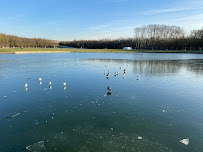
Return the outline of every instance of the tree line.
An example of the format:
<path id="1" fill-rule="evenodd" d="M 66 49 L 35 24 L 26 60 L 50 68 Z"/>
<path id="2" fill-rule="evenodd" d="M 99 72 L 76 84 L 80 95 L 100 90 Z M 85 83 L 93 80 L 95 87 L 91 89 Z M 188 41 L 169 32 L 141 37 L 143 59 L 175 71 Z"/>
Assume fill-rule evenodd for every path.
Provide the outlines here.
<path id="1" fill-rule="evenodd" d="M 103 48 L 114 49 L 121 49 L 127 46 L 132 48 L 135 49 L 142 49 L 163 50 L 200 50 L 203 46 L 203 28 L 199 30 L 195 30 L 191 31 L 188 33 L 182 28 L 178 26 L 159 25 L 157 24 L 151 24 L 149 25 L 145 25 L 140 27 L 136 27 L 134 30 L 134 38 L 122 39 L 117 39 L 111 40 L 113 39 L 93 40 L 85 40 L 63 41 L 58 44 L 62 46 L 67 46 L 75 48 L 99 49 L 105 49 Z"/>
<path id="2" fill-rule="evenodd" d="M 0 48 L 8 47 L 12 48 L 13 47 L 22 47 L 20 48 L 27 47 L 25 48 L 34 47 L 49 48 L 53 48 L 57 47 L 58 43 L 57 41 L 44 39 L 40 38 L 27 38 L 15 36 L 12 35 L 0 34 Z"/>

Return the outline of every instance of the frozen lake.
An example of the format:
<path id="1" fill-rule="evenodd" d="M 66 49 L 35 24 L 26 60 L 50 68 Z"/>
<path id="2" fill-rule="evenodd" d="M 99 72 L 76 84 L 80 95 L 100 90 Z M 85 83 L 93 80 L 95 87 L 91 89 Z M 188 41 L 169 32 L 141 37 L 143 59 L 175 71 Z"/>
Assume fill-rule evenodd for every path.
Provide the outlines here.
<path id="1" fill-rule="evenodd" d="M 120 152 L 144 151 L 157 152 L 161 151 L 172 152 L 199 152 L 203 150 L 203 54 L 181 54 L 137 53 L 59 53 L 54 54 L 20 54 L 22 55 L 4 54 L 0 55 L 0 146 L 0 152 L 27 152 L 26 147 L 35 143 L 42 141 L 45 143 L 43 148 L 36 144 L 34 147 L 39 151 L 45 151 L 50 152 L 54 151 L 75 152 Z M 107 89 L 108 85 L 112 88 L 111 95 L 107 95 Z M 108 72 L 110 69 L 110 75 L 108 80 L 104 74 L 104 71 Z M 181 143 L 182 139 L 189 139 L 188 145 Z M 126 69 L 126 75 L 123 79 L 123 70 Z M 66 88 L 64 88 L 63 82 L 67 83 Z M 39 83 L 39 78 L 42 78 L 42 83 Z M 114 73 L 119 71 L 118 77 Z M 25 90 L 25 83 L 29 84 Z M 49 82 L 53 83 L 49 88 Z M 139 79 L 136 78 L 140 75 Z"/>

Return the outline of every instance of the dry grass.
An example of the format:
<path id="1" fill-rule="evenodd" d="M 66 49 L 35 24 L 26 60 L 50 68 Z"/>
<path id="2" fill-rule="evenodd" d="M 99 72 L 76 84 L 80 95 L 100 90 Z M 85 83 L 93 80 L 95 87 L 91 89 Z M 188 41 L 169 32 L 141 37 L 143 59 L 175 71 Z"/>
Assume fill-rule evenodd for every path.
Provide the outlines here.
<path id="1" fill-rule="evenodd" d="M 62 53 L 79 52 L 83 52 L 89 53 L 87 52 L 100 53 L 134 53 L 132 52 L 137 53 L 196 53 L 203 54 L 203 51 L 189 51 L 165 50 L 131 50 L 113 49 L 78 49 L 60 48 L 26 48 L 22 49 L 18 48 L 2 48 L 4 49 L 0 49 L 0 54 L 20 54 L 37 53 Z"/>

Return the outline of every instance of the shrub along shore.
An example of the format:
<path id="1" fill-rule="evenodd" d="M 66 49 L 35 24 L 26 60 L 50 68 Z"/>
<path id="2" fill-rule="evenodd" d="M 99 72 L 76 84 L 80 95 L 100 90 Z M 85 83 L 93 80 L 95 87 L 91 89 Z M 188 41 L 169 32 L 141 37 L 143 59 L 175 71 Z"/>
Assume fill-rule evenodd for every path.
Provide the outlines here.
<path id="1" fill-rule="evenodd" d="M 80 49 L 62 48 L 22 48 L 24 49 L 18 48 L 3 48 L 1 49 L 0 50 L 0 54 L 20 54 L 43 53 L 69 53 L 73 52 L 90 53 L 88 52 L 97 53 L 190 53 L 199 54 L 203 54 L 203 51 L 197 51 L 185 50 L 187 51 L 179 50 L 131 50 L 113 49 Z"/>

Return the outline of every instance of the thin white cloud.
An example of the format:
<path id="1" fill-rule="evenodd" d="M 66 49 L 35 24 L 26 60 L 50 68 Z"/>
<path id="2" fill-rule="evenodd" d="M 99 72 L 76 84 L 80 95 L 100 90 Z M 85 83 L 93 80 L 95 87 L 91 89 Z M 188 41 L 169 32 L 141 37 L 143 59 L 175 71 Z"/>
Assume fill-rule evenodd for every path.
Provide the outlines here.
<path id="1" fill-rule="evenodd" d="M 17 15 L 9 16 L 7 19 L 11 21 L 13 20 L 16 21 L 24 18 L 24 14 L 15 14 Z"/>
<path id="2" fill-rule="evenodd" d="M 192 15 L 180 18 L 176 19 L 178 21 L 187 21 L 185 20 L 190 21 L 195 20 L 199 20 L 203 22 L 203 12 L 202 14 Z"/>
<path id="3" fill-rule="evenodd" d="M 92 30 L 99 30 L 107 28 L 109 26 L 104 25 L 101 25 L 97 26 L 93 26 L 88 29 Z"/>
<path id="4" fill-rule="evenodd" d="M 108 39 L 126 38 L 132 38 L 134 35 L 134 27 L 132 26 L 128 26 L 126 27 L 112 27 L 107 30 L 102 30 L 97 33 L 95 33 L 84 35 L 78 38 L 81 40 L 82 39 L 89 40 L 93 40 Z"/>
<path id="5" fill-rule="evenodd" d="M 174 12 L 185 11 L 198 10 L 203 9 L 203 7 L 197 7 L 195 8 L 176 8 L 162 9 L 160 9 L 150 10 L 142 13 L 145 15 L 154 15 L 164 13 L 170 13 Z"/>
<path id="6" fill-rule="evenodd" d="M 184 17 L 174 19 L 172 22 L 176 23 L 175 24 L 180 26 L 186 29 L 186 30 L 190 30 L 199 29 L 203 28 L 203 12 L 202 14 L 192 15 Z"/>

